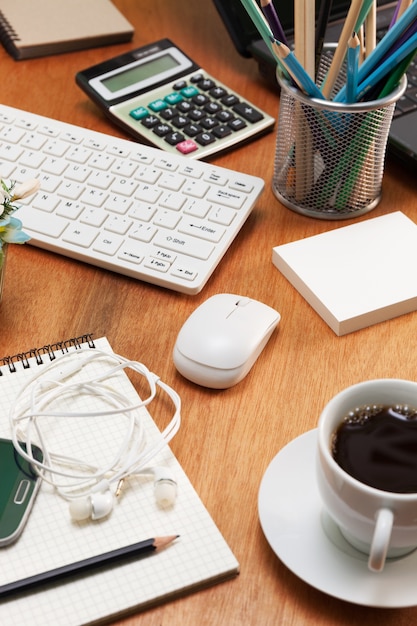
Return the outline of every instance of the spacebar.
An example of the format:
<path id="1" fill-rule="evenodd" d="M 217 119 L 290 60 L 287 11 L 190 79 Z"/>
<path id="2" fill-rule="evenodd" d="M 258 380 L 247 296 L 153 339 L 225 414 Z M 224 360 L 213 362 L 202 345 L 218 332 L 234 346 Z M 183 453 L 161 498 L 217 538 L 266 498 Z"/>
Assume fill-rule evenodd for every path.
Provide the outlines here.
<path id="1" fill-rule="evenodd" d="M 68 220 L 33 208 L 24 206 L 20 208 L 18 214 L 19 219 L 23 222 L 23 231 L 31 231 L 56 238 L 60 237 L 68 224 Z"/>

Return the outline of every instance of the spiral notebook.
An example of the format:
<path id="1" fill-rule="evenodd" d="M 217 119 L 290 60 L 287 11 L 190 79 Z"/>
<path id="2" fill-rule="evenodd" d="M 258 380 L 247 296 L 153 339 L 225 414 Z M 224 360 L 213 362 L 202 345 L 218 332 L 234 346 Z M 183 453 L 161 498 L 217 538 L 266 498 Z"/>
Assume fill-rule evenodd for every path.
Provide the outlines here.
<path id="1" fill-rule="evenodd" d="M 109 0 L 67 0 L 60 2 L 56 0 L 0 0 L 0 41 L 11 56 L 17 60 L 84 49 L 86 48 L 130 41 L 134 31 L 133 27 Z"/>
<path id="2" fill-rule="evenodd" d="M 171 509 L 158 509 L 154 498 L 152 481 L 130 481 L 110 516 L 104 520 L 71 523 L 67 504 L 45 482 L 41 487 L 25 529 L 16 543 L 0 549 L 0 586 L 94 556 L 153 537 L 178 534 L 179 538 L 168 547 L 146 558 L 102 567 L 90 574 L 83 572 L 66 579 L 0 598 L 0 624 L 16 624 L 73 626 L 109 621 L 233 577 L 239 572 L 239 564 L 169 447 L 167 446 L 151 464 L 169 467 L 175 475 L 178 485 L 178 497 Z M 8 411 L 20 389 L 36 372 L 57 355 L 70 351 L 87 351 L 97 349 L 112 352 L 107 338 L 93 339 L 91 334 L 0 359 L 0 389 L 2 401 L 2 416 L 0 420 L 0 437 L 10 437 Z M 71 427 L 71 436 L 65 436 L 65 453 L 79 456 L 91 448 L 91 439 L 78 435 L 76 425 Z M 126 372 L 119 372 L 115 381 L 120 389 L 133 403 L 138 395 Z M 141 408 L 147 442 L 160 437 L 160 432 L 147 409 Z M 118 435 L 107 423 L 104 435 L 111 443 Z M 56 433 L 51 425 L 50 444 L 52 451 L 55 437 L 62 443 L 62 432 Z M 99 374 L 103 366 L 98 360 L 96 367 Z"/>

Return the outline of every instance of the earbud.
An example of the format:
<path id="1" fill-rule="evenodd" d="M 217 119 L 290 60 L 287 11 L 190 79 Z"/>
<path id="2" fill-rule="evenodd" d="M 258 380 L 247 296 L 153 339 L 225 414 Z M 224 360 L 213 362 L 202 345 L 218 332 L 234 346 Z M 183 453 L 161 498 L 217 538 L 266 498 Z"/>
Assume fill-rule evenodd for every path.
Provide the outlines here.
<path id="1" fill-rule="evenodd" d="M 172 472 L 165 467 L 156 467 L 151 469 L 154 476 L 154 492 L 156 501 L 158 505 L 164 508 L 171 506 L 175 503 L 177 492 L 177 484 Z"/>
<path id="2" fill-rule="evenodd" d="M 75 521 L 81 521 L 91 517 L 92 520 L 96 520 L 101 519 L 109 515 L 113 508 L 113 500 L 114 500 L 112 492 L 110 490 L 100 493 L 95 493 L 86 497 L 76 499 L 71 502 L 69 507 L 71 518 Z"/>

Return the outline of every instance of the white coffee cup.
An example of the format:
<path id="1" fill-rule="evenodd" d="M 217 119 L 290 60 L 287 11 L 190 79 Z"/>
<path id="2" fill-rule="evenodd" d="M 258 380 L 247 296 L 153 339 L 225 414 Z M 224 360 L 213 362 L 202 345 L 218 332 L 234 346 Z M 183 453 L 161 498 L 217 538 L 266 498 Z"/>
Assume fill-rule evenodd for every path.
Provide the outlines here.
<path id="1" fill-rule="evenodd" d="M 339 393 L 325 406 L 319 420 L 318 431 L 317 477 L 319 490 L 326 511 L 338 526 L 346 540 L 357 549 L 369 555 L 368 566 L 370 570 L 378 572 L 384 568 L 386 558 L 402 556 L 417 548 L 417 493 L 397 493 L 374 488 L 354 478 L 340 467 L 333 457 L 331 449 L 332 437 L 346 415 L 357 407 L 369 404 L 396 405 L 409 405 L 417 409 L 417 382 L 395 379 L 380 379 L 363 382 L 352 386 Z"/>

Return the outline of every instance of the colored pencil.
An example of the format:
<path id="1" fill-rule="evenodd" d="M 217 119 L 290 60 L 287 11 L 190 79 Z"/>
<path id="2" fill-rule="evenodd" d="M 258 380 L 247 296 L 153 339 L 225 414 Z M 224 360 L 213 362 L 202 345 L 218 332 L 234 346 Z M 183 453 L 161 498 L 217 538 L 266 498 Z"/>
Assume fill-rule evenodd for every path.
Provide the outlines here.
<path id="1" fill-rule="evenodd" d="M 276 11 L 272 0 L 261 0 L 261 8 L 264 15 L 271 29 L 273 36 L 278 40 L 288 46 L 288 42 L 286 36 Z"/>
<path id="2" fill-rule="evenodd" d="M 290 49 L 284 44 L 276 40 L 273 40 L 272 47 L 277 58 L 283 65 L 294 79 L 300 89 L 308 96 L 316 98 L 323 99 L 323 95 L 320 90 L 309 76 Z"/>
<path id="3" fill-rule="evenodd" d="M 258 5 L 254 0 L 241 0 L 242 4 L 251 18 L 259 33 L 266 44 L 272 53 L 271 42 L 271 38 L 274 36 L 269 25 Z"/>
<path id="4" fill-rule="evenodd" d="M 352 103 L 356 101 L 356 94 L 358 85 L 357 80 L 359 62 L 360 42 L 358 35 L 354 32 L 348 44 L 347 65 L 347 102 Z"/>
<path id="5" fill-rule="evenodd" d="M 338 76 L 347 52 L 348 43 L 349 39 L 354 31 L 361 11 L 364 0 L 352 0 L 339 40 L 329 71 L 325 79 L 322 87 L 322 91 L 325 98 L 329 98 L 335 85 Z"/>
<path id="6" fill-rule="evenodd" d="M 417 52 L 417 33 L 415 33 L 399 48 L 374 70 L 371 74 L 367 76 L 365 80 L 358 85 L 356 96 L 356 100 L 360 101 L 364 98 L 367 92 L 373 88 L 405 59 L 412 53 Z"/>
<path id="7" fill-rule="evenodd" d="M 360 66 L 358 72 L 358 85 L 362 84 L 370 74 L 372 74 L 378 67 L 391 53 L 392 49 L 396 47 L 399 39 L 409 27 L 414 27 L 417 20 L 417 1 L 414 1 L 403 14 L 388 31 L 376 47 L 364 61 Z M 334 101 L 339 102 L 346 101 L 346 88 L 344 85 L 335 96 Z"/>

